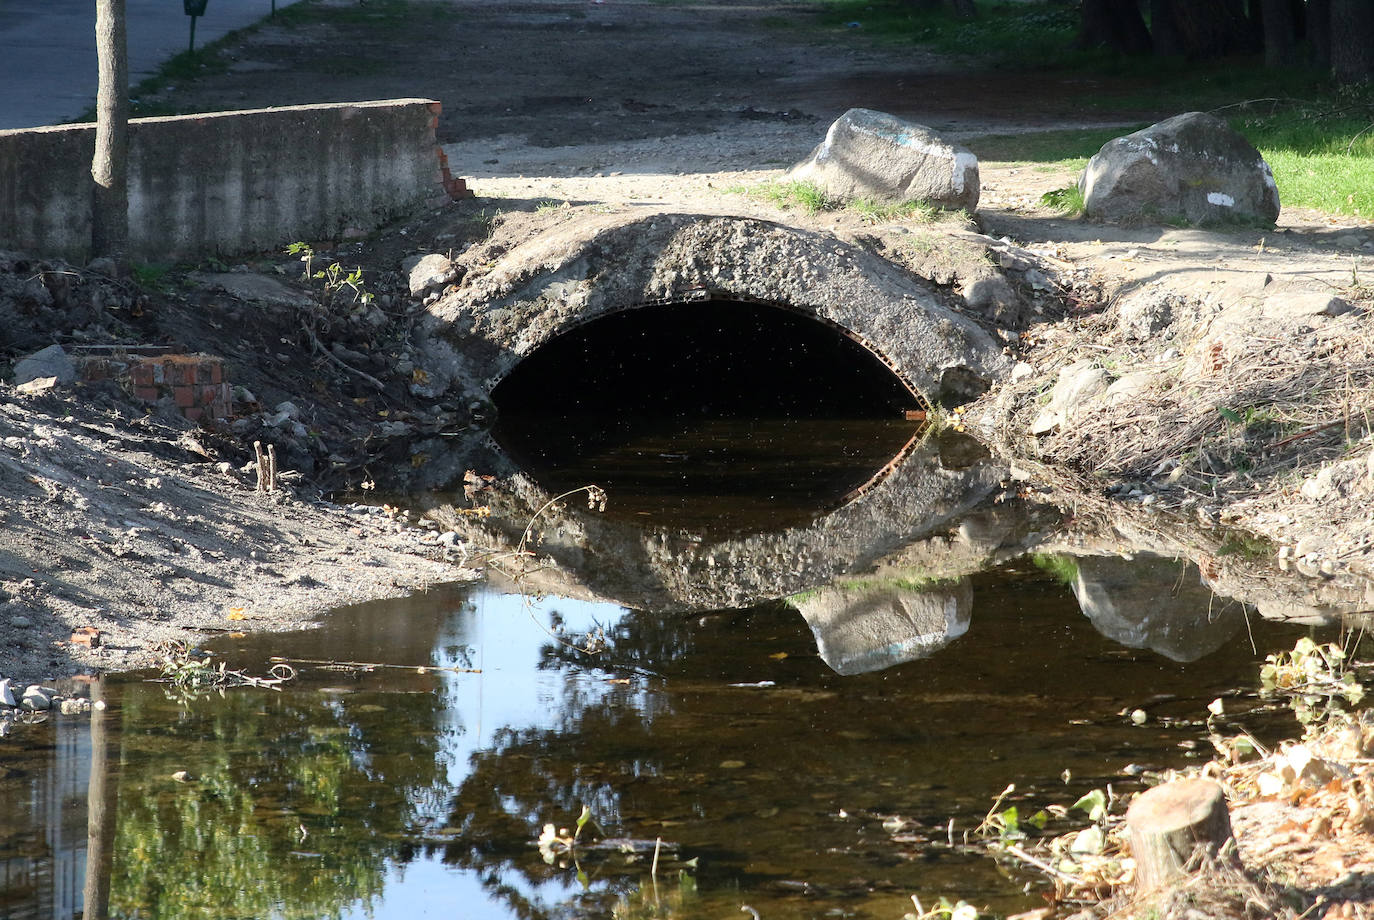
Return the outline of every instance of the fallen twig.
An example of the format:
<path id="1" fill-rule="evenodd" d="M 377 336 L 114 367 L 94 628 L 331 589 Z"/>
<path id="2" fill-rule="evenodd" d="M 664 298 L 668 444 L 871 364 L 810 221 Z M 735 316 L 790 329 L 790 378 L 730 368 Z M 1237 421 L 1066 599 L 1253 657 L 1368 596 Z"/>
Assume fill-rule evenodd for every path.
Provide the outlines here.
<path id="1" fill-rule="evenodd" d="M 425 673 L 431 671 L 439 671 L 474 674 L 482 673 L 481 669 L 466 668 L 457 666 L 425 665 L 407 665 L 387 663 L 351 661 L 341 661 L 333 659 L 303 659 L 272 656 L 269 660 L 275 663 L 294 665 L 312 665 L 342 669 L 352 668 L 369 670 L 384 668 L 414 671 L 418 673 Z"/>

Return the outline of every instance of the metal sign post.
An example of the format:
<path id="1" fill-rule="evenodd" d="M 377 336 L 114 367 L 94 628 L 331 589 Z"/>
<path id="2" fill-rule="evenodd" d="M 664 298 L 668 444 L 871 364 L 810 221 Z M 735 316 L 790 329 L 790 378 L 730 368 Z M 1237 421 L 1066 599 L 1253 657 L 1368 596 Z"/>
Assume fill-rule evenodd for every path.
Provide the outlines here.
<path id="1" fill-rule="evenodd" d="M 183 0 L 185 14 L 190 17 L 190 37 L 188 51 L 194 51 L 195 43 L 195 35 L 196 19 L 200 16 L 204 15 L 208 0 Z"/>

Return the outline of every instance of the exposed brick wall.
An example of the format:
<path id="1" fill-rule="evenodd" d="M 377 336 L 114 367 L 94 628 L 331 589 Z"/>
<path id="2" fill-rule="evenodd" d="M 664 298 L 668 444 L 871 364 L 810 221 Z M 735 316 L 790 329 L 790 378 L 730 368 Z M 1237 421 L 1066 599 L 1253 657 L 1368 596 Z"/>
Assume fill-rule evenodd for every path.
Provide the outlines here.
<path id="1" fill-rule="evenodd" d="M 79 360 L 81 377 L 86 381 L 114 380 L 124 387 L 137 399 L 151 405 L 169 396 L 187 420 L 226 419 L 232 414 L 232 389 L 224 377 L 222 360 L 218 357 L 196 354 L 169 354 L 141 355 L 134 353 L 117 353 L 109 355 L 87 355 Z"/>

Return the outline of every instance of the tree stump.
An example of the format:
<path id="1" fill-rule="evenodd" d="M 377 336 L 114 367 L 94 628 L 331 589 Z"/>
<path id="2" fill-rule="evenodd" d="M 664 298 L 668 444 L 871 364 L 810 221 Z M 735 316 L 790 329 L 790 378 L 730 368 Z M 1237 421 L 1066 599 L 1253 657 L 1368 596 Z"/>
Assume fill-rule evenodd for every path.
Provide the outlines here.
<path id="1" fill-rule="evenodd" d="M 1215 859 L 1222 847 L 1233 835 L 1223 789 L 1213 781 L 1201 779 L 1182 779 L 1151 789 L 1138 797 L 1129 808 L 1126 816 L 1131 854 L 1136 861 L 1136 890 L 1143 893 L 1167 884 L 1198 868 L 1197 856 L 1200 852 Z"/>

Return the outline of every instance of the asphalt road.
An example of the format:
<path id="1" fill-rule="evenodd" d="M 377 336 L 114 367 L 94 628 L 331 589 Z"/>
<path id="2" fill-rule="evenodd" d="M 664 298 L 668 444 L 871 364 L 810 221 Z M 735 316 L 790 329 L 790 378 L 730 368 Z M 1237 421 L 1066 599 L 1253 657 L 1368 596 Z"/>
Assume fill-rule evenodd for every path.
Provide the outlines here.
<path id="1" fill-rule="evenodd" d="M 95 0 L 0 0 L 0 130 L 58 124 L 74 119 L 93 104 L 98 84 L 94 34 Z M 180 0 L 126 0 L 127 32 L 131 86 L 150 74 L 165 60 L 187 48 L 190 22 Z M 205 14 L 196 23 L 197 46 L 270 15 L 271 0 L 208 0 Z M 295 0 L 277 0 L 278 9 Z"/>

